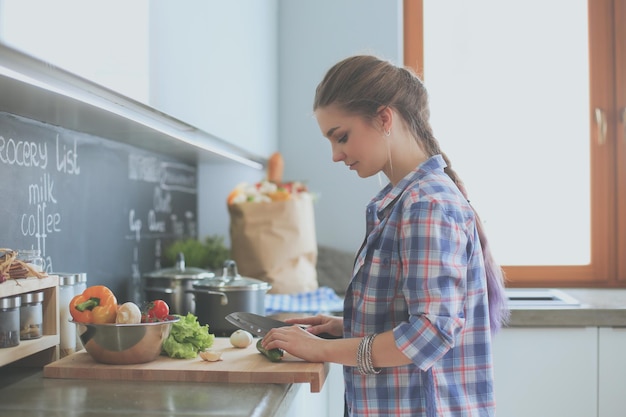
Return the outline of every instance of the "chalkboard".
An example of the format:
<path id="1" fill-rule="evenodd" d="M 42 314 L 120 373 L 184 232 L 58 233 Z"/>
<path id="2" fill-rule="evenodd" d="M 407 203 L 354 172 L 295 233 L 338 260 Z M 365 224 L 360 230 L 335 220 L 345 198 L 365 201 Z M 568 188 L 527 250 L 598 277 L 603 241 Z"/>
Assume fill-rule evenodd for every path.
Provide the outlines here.
<path id="1" fill-rule="evenodd" d="M 88 285 L 100 284 L 109 286 L 121 300 L 136 300 L 142 275 L 160 268 L 166 263 L 163 256 L 166 246 L 177 239 L 197 236 L 197 176 L 196 167 L 169 157 L 122 143 L 0 112 L 0 247 L 18 250 L 39 249 L 44 259 L 46 272 L 87 273 Z"/>

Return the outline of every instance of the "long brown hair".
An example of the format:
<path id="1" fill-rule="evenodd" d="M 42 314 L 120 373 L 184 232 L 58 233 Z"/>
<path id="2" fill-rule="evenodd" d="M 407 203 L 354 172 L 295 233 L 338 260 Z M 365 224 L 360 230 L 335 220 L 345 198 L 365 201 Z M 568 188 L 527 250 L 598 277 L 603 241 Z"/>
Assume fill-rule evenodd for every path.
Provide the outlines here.
<path id="1" fill-rule="evenodd" d="M 450 161 L 442 151 L 430 125 L 430 113 L 427 91 L 419 77 L 410 69 L 396 66 L 387 61 L 368 55 L 358 55 L 344 59 L 333 66 L 326 74 L 323 80 L 317 87 L 313 106 L 314 110 L 326 107 L 332 104 L 351 114 L 373 120 L 381 106 L 387 106 L 396 110 L 404 120 L 418 143 L 428 156 L 442 155 L 447 165 L 444 170 L 457 186 L 465 198 L 469 199 L 463 183 L 453 169 Z M 504 272 L 494 259 L 480 218 L 474 209 L 476 218 L 477 230 L 482 248 L 487 278 L 487 288 L 491 329 L 495 334 L 508 319 L 509 315 L 504 287 Z"/>

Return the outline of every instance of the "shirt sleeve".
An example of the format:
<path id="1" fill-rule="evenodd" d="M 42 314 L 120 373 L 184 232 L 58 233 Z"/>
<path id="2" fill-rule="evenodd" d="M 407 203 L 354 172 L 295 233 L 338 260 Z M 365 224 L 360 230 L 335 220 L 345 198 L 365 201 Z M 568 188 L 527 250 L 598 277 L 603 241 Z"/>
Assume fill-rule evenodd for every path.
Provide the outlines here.
<path id="1" fill-rule="evenodd" d="M 456 336 L 464 326 L 464 302 L 466 298 L 467 243 L 466 222 L 462 217 L 462 210 L 445 210 L 440 201 L 418 201 L 404 207 L 400 229 L 399 247 L 403 279 L 402 290 L 408 307 L 409 321 L 400 324 L 393 329 L 396 346 L 422 370 L 427 370 L 450 349 L 454 346 Z"/>

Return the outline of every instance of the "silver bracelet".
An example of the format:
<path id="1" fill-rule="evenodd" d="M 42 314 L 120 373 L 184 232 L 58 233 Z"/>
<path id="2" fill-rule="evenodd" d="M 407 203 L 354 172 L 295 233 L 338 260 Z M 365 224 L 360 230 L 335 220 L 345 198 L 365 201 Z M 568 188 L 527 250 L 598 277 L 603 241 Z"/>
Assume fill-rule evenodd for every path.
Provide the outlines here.
<path id="1" fill-rule="evenodd" d="M 378 374 L 382 371 L 380 369 L 376 369 L 373 365 L 372 356 L 372 351 L 373 341 L 377 334 L 373 334 L 367 336 L 362 339 L 359 345 L 357 352 L 357 370 L 363 375 L 367 375 Z"/>

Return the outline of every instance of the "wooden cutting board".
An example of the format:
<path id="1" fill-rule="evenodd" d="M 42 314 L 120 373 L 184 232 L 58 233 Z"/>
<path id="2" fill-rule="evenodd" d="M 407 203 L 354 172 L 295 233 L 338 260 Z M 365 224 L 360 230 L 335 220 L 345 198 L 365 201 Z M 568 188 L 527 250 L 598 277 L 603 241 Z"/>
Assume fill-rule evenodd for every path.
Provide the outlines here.
<path id="1" fill-rule="evenodd" d="M 248 347 L 244 349 L 232 347 L 228 338 L 216 338 L 212 350 L 222 352 L 221 361 L 215 362 L 207 362 L 198 357 L 194 359 L 174 359 L 164 356 L 158 357 L 155 361 L 143 364 L 129 365 L 112 365 L 95 362 L 87 352 L 83 350 L 46 365 L 43 369 L 43 376 L 49 378 L 95 379 L 114 380 L 152 381 L 216 382 L 221 383 L 275 383 L 279 384 L 298 383 L 309 383 L 311 392 L 316 393 L 321 391 L 329 370 L 328 363 L 310 363 L 286 354 L 281 362 L 273 363 L 256 350 L 256 340 Z"/>

